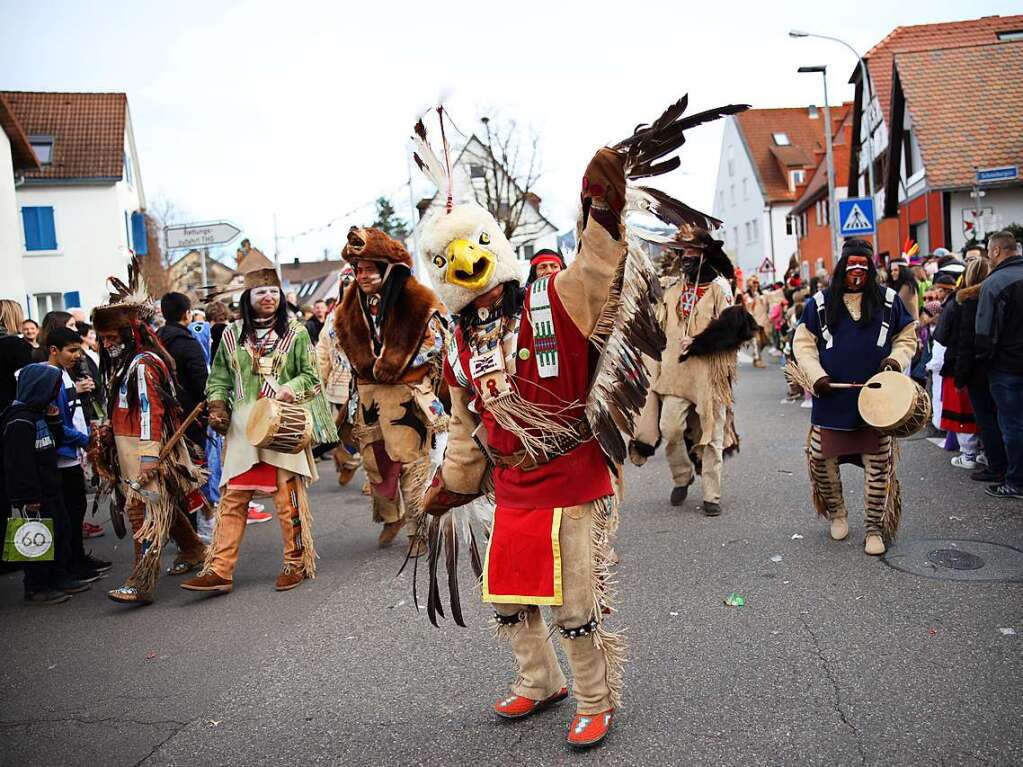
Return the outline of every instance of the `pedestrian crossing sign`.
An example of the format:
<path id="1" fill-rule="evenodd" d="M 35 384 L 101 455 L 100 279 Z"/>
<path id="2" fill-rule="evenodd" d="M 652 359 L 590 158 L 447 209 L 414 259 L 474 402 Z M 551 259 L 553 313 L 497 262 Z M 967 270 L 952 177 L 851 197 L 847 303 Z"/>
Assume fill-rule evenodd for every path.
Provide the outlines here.
<path id="1" fill-rule="evenodd" d="M 845 236 L 850 236 L 873 233 L 875 229 L 875 214 L 873 200 L 867 196 L 863 198 L 854 198 L 838 201 L 839 209 L 840 235 Z"/>

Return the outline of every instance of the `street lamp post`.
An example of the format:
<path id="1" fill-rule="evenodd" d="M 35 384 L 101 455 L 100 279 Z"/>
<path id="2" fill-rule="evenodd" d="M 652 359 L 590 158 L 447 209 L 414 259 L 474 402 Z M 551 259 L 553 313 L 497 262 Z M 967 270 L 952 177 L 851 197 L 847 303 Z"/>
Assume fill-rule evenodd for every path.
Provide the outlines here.
<path id="1" fill-rule="evenodd" d="M 830 115 L 830 108 L 827 90 L 826 65 L 798 67 L 797 73 L 821 73 L 824 86 L 824 108 L 826 143 L 826 160 L 828 191 L 828 219 L 831 236 L 832 262 L 837 261 L 839 246 L 835 192 L 835 171 L 832 142 L 832 127 Z"/>
<path id="2" fill-rule="evenodd" d="M 869 147 L 868 170 L 868 177 L 869 191 L 872 202 L 876 207 L 875 194 L 873 132 L 870 126 L 870 118 L 869 111 L 873 103 L 873 94 L 866 64 L 858 52 L 849 44 L 839 38 L 796 30 L 792 30 L 788 33 L 791 38 L 802 38 L 809 37 L 837 42 L 853 53 L 857 60 L 867 99 L 867 122 L 868 128 L 867 143 Z M 876 229 L 872 235 L 872 239 L 875 255 L 877 252 L 877 238 Z M 875 207 L 875 222 L 877 213 Z"/>

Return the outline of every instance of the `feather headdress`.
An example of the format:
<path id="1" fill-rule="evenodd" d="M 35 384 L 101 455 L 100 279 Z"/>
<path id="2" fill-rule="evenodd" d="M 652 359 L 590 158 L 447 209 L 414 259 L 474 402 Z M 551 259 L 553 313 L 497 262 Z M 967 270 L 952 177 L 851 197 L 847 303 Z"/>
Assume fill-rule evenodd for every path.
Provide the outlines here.
<path id="1" fill-rule="evenodd" d="M 132 251 L 128 267 L 127 283 L 115 276 L 110 276 L 107 280 L 110 287 L 109 303 L 95 308 L 92 313 L 92 323 L 98 333 L 130 325 L 134 321 L 148 322 L 156 315 L 156 305 L 151 296 L 142 269 L 142 259 Z"/>

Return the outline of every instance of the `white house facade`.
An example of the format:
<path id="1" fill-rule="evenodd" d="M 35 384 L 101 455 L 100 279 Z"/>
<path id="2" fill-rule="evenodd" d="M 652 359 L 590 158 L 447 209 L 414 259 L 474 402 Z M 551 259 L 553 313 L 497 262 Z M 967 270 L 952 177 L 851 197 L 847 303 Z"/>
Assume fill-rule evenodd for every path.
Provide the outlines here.
<path id="1" fill-rule="evenodd" d="M 814 168 L 814 152 L 822 146 L 824 117 L 816 107 L 803 108 L 757 109 L 728 117 L 725 123 L 712 214 L 724 222 L 717 235 L 725 241 L 725 250 L 746 275 L 758 273 L 761 279 L 782 279 L 797 246 L 797 238 L 789 214 Z"/>
<path id="2" fill-rule="evenodd" d="M 19 255 L 28 315 L 38 320 L 50 310 L 80 308 L 87 311 L 106 300 L 106 278 L 111 275 L 124 277 L 131 250 L 145 252 L 146 236 L 144 217 L 145 199 L 126 95 L 118 94 L 8 92 L 4 94 L 25 131 L 41 166 L 39 171 L 26 173 L 16 189 L 19 236 L 15 252 Z"/>

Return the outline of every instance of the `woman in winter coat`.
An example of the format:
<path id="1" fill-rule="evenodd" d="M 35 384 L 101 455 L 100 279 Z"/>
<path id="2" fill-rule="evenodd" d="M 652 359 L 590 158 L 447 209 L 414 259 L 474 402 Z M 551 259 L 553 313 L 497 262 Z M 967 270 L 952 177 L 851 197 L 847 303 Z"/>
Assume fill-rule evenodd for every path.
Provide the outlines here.
<path id="1" fill-rule="evenodd" d="M 969 262 L 964 275 L 963 286 L 956 295 L 956 321 L 953 333 L 949 333 L 949 346 L 953 353 L 950 368 L 955 387 L 966 388 L 985 450 L 988 467 L 979 466 L 970 478 L 986 482 L 1000 482 L 1008 466 L 1001 433 L 996 419 L 994 402 L 990 394 L 985 367 L 976 362 L 975 331 L 976 317 L 982 283 L 990 271 L 990 265 L 985 258 L 977 258 Z"/>

